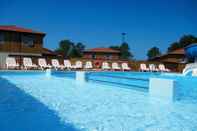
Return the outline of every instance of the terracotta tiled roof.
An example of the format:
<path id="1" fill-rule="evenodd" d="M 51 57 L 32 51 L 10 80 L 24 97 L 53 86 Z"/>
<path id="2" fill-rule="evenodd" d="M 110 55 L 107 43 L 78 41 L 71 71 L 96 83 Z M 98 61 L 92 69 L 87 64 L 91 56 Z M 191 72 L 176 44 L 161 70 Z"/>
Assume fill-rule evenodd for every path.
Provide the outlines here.
<path id="1" fill-rule="evenodd" d="M 183 61 L 183 59 L 173 58 L 169 58 L 167 59 L 163 59 L 162 62 L 175 63 L 182 63 Z"/>
<path id="2" fill-rule="evenodd" d="M 43 54 L 54 55 L 58 55 L 53 51 L 51 50 L 46 48 L 42 48 L 42 52 Z"/>
<path id="3" fill-rule="evenodd" d="M 185 54 L 184 48 L 181 48 L 177 49 L 168 53 L 158 56 L 155 57 L 150 60 L 156 60 L 160 59 L 164 57 L 168 57 L 170 55 L 180 55 L 184 56 Z"/>
<path id="4" fill-rule="evenodd" d="M 120 51 L 109 48 L 94 48 L 86 50 L 83 52 L 96 52 L 109 53 L 120 53 Z"/>
<path id="5" fill-rule="evenodd" d="M 21 32 L 28 33 L 39 34 L 43 34 L 43 35 L 46 33 L 35 31 L 31 29 L 24 28 L 15 26 L 15 25 L 6 26 L 4 25 L 0 25 L 0 30 L 3 31 L 8 31 Z"/>
<path id="6" fill-rule="evenodd" d="M 177 49 L 173 51 L 168 53 L 169 54 L 179 54 L 184 55 L 185 53 L 184 48 L 180 48 L 178 49 Z"/>

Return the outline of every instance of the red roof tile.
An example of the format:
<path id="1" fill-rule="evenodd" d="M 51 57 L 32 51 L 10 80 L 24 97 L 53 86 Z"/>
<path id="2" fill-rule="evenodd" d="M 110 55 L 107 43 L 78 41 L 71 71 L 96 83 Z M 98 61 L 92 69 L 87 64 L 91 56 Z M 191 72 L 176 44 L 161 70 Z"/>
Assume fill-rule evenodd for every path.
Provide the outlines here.
<path id="1" fill-rule="evenodd" d="M 173 51 L 168 53 L 169 54 L 179 54 L 184 55 L 185 53 L 185 52 L 184 48 L 181 48 L 177 49 Z"/>
<path id="2" fill-rule="evenodd" d="M 120 53 L 120 51 L 109 48 L 91 48 L 93 49 L 89 49 L 83 52 L 96 52 L 109 53 Z"/>
<path id="3" fill-rule="evenodd" d="M 55 52 L 51 50 L 46 48 L 42 48 L 42 53 L 44 54 L 57 55 Z"/>
<path id="4" fill-rule="evenodd" d="M 173 51 L 167 53 L 159 56 L 157 56 L 151 59 L 155 59 L 159 58 L 170 55 L 185 55 L 185 51 L 184 48 L 181 48 L 177 49 Z"/>
<path id="5" fill-rule="evenodd" d="M 4 25 L 0 25 L 0 30 L 3 31 L 8 31 L 21 32 L 28 33 L 39 34 L 43 34 L 43 35 L 46 33 L 35 31 L 31 29 L 24 28 L 15 26 L 15 25 L 6 26 Z"/>

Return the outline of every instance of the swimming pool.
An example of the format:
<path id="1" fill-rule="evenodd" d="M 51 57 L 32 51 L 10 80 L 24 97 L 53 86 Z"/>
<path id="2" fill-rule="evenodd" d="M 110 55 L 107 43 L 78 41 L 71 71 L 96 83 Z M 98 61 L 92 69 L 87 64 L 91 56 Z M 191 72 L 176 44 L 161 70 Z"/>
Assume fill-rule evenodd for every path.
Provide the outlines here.
<path id="1" fill-rule="evenodd" d="M 88 83 L 80 83 L 74 80 L 75 72 L 52 72 L 51 77 L 46 76 L 45 72 L 12 72 L 0 72 L 0 130 L 5 131 L 15 130 L 20 131 L 79 131 L 150 131 L 195 131 L 197 128 L 197 78 L 186 77 L 175 75 L 165 75 L 158 73 L 119 72 L 91 72 L 87 74 Z M 149 77 L 162 77 L 176 80 L 180 89 L 180 99 L 172 103 L 163 103 L 157 100 L 149 99 L 148 89 Z"/>

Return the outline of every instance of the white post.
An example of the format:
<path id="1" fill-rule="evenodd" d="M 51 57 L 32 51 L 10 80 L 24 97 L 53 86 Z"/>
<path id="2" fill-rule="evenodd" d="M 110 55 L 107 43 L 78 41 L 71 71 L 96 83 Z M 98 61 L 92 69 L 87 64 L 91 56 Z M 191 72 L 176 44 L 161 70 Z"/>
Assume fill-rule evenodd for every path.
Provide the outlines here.
<path id="1" fill-rule="evenodd" d="M 197 76 L 197 69 L 193 69 L 192 74 L 192 76 Z"/>
<path id="2" fill-rule="evenodd" d="M 51 76 L 51 69 L 46 69 L 46 76 L 49 77 Z"/>
<path id="3" fill-rule="evenodd" d="M 158 98 L 165 101 L 170 102 L 174 101 L 176 98 L 178 94 L 176 87 L 175 81 L 170 79 L 156 78 L 150 78 L 149 89 L 149 93 L 150 97 L 154 98 Z"/>
<path id="4" fill-rule="evenodd" d="M 86 81 L 85 71 L 77 71 L 76 74 L 76 79 L 77 83 L 85 83 Z"/>

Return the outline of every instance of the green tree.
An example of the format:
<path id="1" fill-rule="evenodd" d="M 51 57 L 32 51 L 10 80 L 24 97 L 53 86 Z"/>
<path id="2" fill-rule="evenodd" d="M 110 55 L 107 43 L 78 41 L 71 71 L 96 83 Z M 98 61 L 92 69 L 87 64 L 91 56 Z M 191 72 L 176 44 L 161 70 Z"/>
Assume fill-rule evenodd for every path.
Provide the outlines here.
<path id="1" fill-rule="evenodd" d="M 170 47 L 168 47 L 168 52 L 174 51 L 175 50 L 179 48 L 183 48 L 191 44 L 196 43 L 197 43 L 197 37 L 196 37 L 192 35 L 185 35 L 181 37 L 178 42 L 175 42 L 170 45 Z"/>
<path id="2" fill-rule="evenodd" d="M 120 50 L 120 46 L 110 46 L 109 48 L 116 50 Z"/>
<path id="3" fill-rule="evenodd" d="M 62 55 L 67 58 L 68 56 L 69 58 L 69 55 L 71 52 L 73 45 L 75 44 L 69 40 L 61 40 L 59 43 L 59 47 L 54 51 Z"/>
<path id="4" fill-rule="evenodd" d="M 123 43 L 119 46 L 110 46 L 109 48 L 120 51 L 120 58 L 123 59 L 129 59 L 133 58 L 133 55 L 130 51 L 130 49 L 128 43 L 124 42 L 126 43 Z"/>
<path id="5" fill-rule="evenodd" d="M 181 47 L 179 43 L 177 42 L 175 42 L 171 44 L 169 48 L 168 46 L 168 52 L 170 52 L 177 49 Z"/>
<path id="6" fill-rule="evenodd" d="M 191 44 L 196 43 L 197 43 L 197 37 L 196 37 L 192 35 L 185 35 L 181 37 L 179 41 L 181 47 L 185 47 Z"/>
<path id="7" fill-rule="evenodd" d="M 85 49 L 85 46 L 81 43 L 77 43 L 75 46 L 75 43 L 69 40 L 61 40 L 59 43 L 59 47 L 54 51 L 62 55 L 66 58 L 72 58 L 81 57 L 84 49 Z"/>
<path id="8" fill-rule="evenodd" d="M 85 45 L 82 43 L 80 42 L 76 44 L 75 48 L 76 52 L 76 56 L 78 57 L 82 57 L 83 56 L 83 52 L 85 49 Z"/>
<path id="9" fill-rule="evenodd" d="M 160 55 L 161 55 L 161 53 L 158 47 L 153 47 L 149 49 L 147 53 L 148 60 L 149 59 L 153 58 Z"/>
<path id="10" fill-rule="evenodd" d="M 133 57 L 132 53 L 128 50 L 130 50 L 128 43 L 125 42 L 121 44 L 120 49 L 121 57 L 120 55 L 121 59 L 129 59 Z"/>

